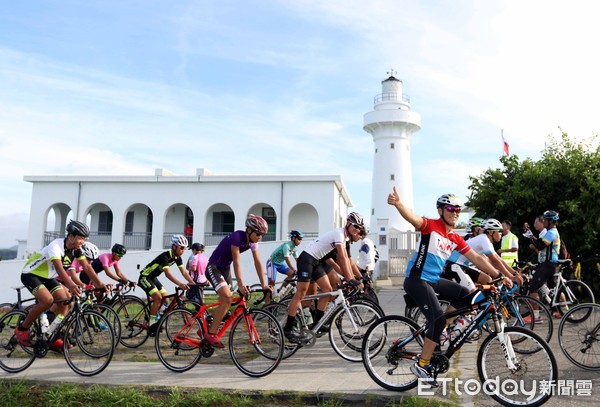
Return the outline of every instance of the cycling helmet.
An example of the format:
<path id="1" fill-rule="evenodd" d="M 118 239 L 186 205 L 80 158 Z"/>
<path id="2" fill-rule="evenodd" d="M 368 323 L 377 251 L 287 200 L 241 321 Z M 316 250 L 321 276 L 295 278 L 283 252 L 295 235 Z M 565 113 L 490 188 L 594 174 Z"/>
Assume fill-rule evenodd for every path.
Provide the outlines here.
<path id="1" fill-rule="evenodd" d="M 303 233 L 300 231 L 296 230 L 292 230 L 289 235 L 290 240 L 291 239 L 296 238 L 302 239 L 303 237 Z"/>
<path id="2" fill-rule="evenodd" d="M 171 244 L 177 246 L 187 248 L 188 245 L 188 241 L 186 237 L 182 235 L 173 235 L 171 239 Z"/>
<path id="3" fill-rule="evenodd" d="M 247 219 L 245 223 L 246 228 L 248 228 L 255 232 L 255 233 L 263 235 L 267 233 L 268 229 L 268 225 L 266 221 L 261 217 L 253 214 L 249 214 Z"/>
<path id="4" fill-rule="evenodd" d="M 66 230 L 67 232 L 76 236 L 82 236 L 86 238 L 89 237 L 90 232 L 89 228 L 85 223 L 74 220 L 70 220 L 69 224 L 67 225 Z"/>
<path id="5" fill-rule="evenodd" d="M 366 229 L 365 228 L 364 220 L 362 216 L 359 213 L 355 212 L 351 212 L 347 217 L 347 222 L 349 222 L 357 227 L 362 230 Z"/>
<path id="6" fill-rule="evenodd" d="M 194 250 L 200 251 L 200 250 L 204 249 L 205 246 L 203 244 L 199 243 L 194 243 L 193 245 L 192 243 L 191 249 Z"/>
<path id="7" fill-rule="evenodd" d="M 470 219 L 467 225 L 467 229 L 471 230 L 475 227 L 481 227 L 482 223 L 485 220 L 483 219 L 478 217 L 474 217 Z"/>
<path id="8" fill-rule="evenodd" d="M 116 253 L 117 254 L 122 255 L 126 254 L 126 247 L 120 244 L 114 244 L 111 250 L 112 253 Z"/>
<path id="9" fill-rule="evenodd" d="M 490 230 L 493 231 L 501 231 L 502 229 L 502 225 L 498 220 L 492 218 L 488 219 L 487 219 L 481 223 L 481 228 L 486 231 Z"/>
<path id="10" fill-rule="evenodd" d="M 559 220 L 559 213 L 556 211 L 552 210 L 548 210 L 543 213 L 543 217 L 550 220 L 557 221 Z"/>
<path id="11" fill-rule="evenodd" d="M 452 194 L 445 194 L 441 196 L 440 196 L 437 201 L 436 203 L 438 208 L 442 207 L 446 205 L 457 206 L 462 206 L 462 205 L 458 197 Z"/>
<path id="12" fill-rule="evenodd" d="M 99 250 L 97 246 L 94 244 L 88 241 L 86 241 L 82 246 L 82 251 L 85 257 L 92 260 L 97 258 L 99 254 Z"/>

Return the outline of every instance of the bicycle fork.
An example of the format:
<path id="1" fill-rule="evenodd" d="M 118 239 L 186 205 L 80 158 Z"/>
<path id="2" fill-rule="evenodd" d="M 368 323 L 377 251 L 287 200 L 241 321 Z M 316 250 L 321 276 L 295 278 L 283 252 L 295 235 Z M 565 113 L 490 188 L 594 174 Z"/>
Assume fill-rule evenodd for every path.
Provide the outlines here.
<path id="1" fill-rule="evenodd" d="M 509 336 L 505 334 L 504 329 L 506 324 L 502 318 L 498 318 L 497 314 L 493 314 L 492 318 L 497 332 L 497 336 L 500 344 L 502 348 L 506 363 L 508 368 L 513 372 L 517 371 L 520 368 L 515 364 L 516 356 L 512 344 L 511 340 Z"/>

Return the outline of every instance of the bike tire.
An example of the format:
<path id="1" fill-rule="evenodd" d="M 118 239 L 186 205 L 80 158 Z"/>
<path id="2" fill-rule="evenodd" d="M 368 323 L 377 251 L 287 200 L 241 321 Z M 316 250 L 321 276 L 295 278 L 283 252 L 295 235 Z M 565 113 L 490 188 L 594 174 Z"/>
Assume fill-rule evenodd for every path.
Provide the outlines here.
<path id="1" fill-rule="evenodd" d="M 122 328 L 120 319 L 117 313 L 111 306 L 105 304 L 99 303 L 94 304 L 89 304 L 85 306 L 92 310 L 94 310 L 102 314 L 110 322 L 110 326 L 113 330 L 115 338 L 115 347 L 119 344 L 121 335 L 121 330 Z"/>
<path id="2" fill-rule="evenodd" d="M 263 310 L 272 314 L 277 320 L 283 329 L 287 321 L 288 313 L 288 305 L 280 303 L 271 303 L 263 307 Z M 287 359 L 296 353 L 301 347 L 299 344 L 291 342 L 284 338 L 284 349 L 282 357 L 283 359 Z"/>
<path id="3" fill-rule="evenodd" d="M 399 315 L 390 315 L 382 318 L 371 325 L 365 334 L 362 346 L 362 359 L 364 367 L 371 378 L 380 386 L 388 390 L 401 392 L 417 387 L 418 379 L 410 370 L 410 366 L 414 364 L 416 355 L 421 352 L 421 342 L 411 338 L 401 349 L 395 346 L 398 341 L 408 339 L 420 328 L 413 320 Z"/>
<path id="4" fill-rule="evenodd" d="M 229 338 L 229 352 L 234 363 L 240 371 L 251 377 L 263 377 L 273 372 L 282 360 L 284 345 L 283 331 L 278 321 L 272 314 L 261 309 L 251 308 L 236 318 L 231 327 Z"/>
<path id="5" fill-rule="evenodd" d="M 569 309 L 581 304 L 590 303 L 595 303 L 595 298 L 593 293 L 589 286 L 582 281 L 574 280 L 565 281 L 565 285 L 559 288 L 556 298 L 560 301 L 561 295 L 564 295 Z M 563 310 L 563 306 L 557 306 L 557 310 L 562 317 L 567 311 Z M 571 302 L 571 294 L 573 295 L 573 299 Z M 573 322 L 578 322 L 574 320 Z M 570 317 L 574 318 L 575 316 Z"/>
<path id="6" fill-rule="evenodd" d="M 72 370 L 82 376 L 93 376 L 103 371 L 111 361 L 114 351 L 116 340 L 109 320 L 99 312 L 88 309 L 84 309 L 68 321 L 65 327 L 63 341 L 63 350 L 65 359 Z"/>
<path id="7" fill-rule="evenodd" d="M 552 388 L 549 384 L 545 389 L 540 383 L 552 384 L 557 383 L 558 371 L 556 360 L 549 345 L 536 333 L 521 327 L 505 327 L 503 336 L 512 342 L 516 339 L 518 343 L 532 342 L 528 348 L 540 348 L 539 352 L 525 353 L 514 353 L 515 359 L 516 371 L 511 371 L 507 366 L 505 356 L 506 352 L 505 348 L 500 342 L 498 332 L 491 333 L 481 344 L 477 358 L 477 366 L 480 381 L 483 385 L 485 393 L 501 404 L 507 406 L 529 406 L 533 407 L 543 405 L 552 395 Z M 538 393 L 531 397 L 531 389 L 536 389 Z M 521 384 L 526 392 L 517 391 Z M 511 385 L 506 383 L 515 383 L 517 387 Z"/>
<path id="8" fill-rule="evenodd" d="M 14 332 L 19 323 L 25 319 L 27 315 L 23 310 L 13 310 L 4 315 L 0 320 L 0 368 L 9 373 L 16 373 L 24 371 L 32 364 L 35 359 L 32 348 L 25 347 L 19 344 L 17 340 Z M 30 329 L 30 335 L 33 341 L 36 330 L 35 322 Z"/>
<path id="9" fill-rule="evenodd" d="M 181 373 L 189 370 L 195 366 L 201 358 L 200 338 L 198 337 L 197 332 L 200 328 L 200 324 L 191 311 L 187 309 L 179 308 L 171 311 L 161 318 L 155 338 L 155 349 L 158 357 L 162 364 L 171 371 Z"/>
<path id="10" fill-rule="evenodd" d="M 512 296 L 513 307 L 506 306 L 512 319 L 509 319 L 509 325 L 518 326 L 529 329 L 540 335 L 545 341 L 549 343 L 553 334 L 553 321 L 551 311 L 539 300 L 530 296 L 518 295 Z M 535 317 L 535 309 L 539 310 L 541 322 L 536 322 Z"/>
<path id="11" fill-rule="evenodd" d="M 14 303 L 4 303 L 0 304 L 0 318 L 16 308 L 16 304 Z"/>
<path id="12" fill-rule="evenodd" d="M 600 305 L 596 304 L 582 304 L 568 311 L 561 320 L 558 330 L 558 339 L 560 347 L 563 353 L 572 363 L 580 368 L 593 371 L 600 371 Z"/>
<path id="13" fill-rule="evenodd" d="M 120 343 L 127 348 L 136 348 L 142 345 L 148 339 L 149 313 L 149 309 L 146 303 L 137 297 L 124 300 L 118 307 L 116 312 L 121 323 L 121 328 Z"/>
<path id="14" fill-rule="evenodd" d="M 360 362 L 362 359 L 362 346 L 363 340 L 368 329 L 373 323 L 384 316 L 370 301 L 361 301 L 349 305 L 347 310 L 342 307 L 334 314 L 331 320 L 329 331 L 329 339 L 332 347 L 337 354 L 344 359 L 353 362 Z"/>

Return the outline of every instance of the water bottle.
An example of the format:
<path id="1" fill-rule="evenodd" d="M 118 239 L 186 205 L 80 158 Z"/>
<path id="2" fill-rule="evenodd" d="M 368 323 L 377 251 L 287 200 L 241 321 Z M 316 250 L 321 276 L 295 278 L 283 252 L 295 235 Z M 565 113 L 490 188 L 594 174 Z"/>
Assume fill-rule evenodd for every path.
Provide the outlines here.
<path id="1" fill-rule="evenodd" d="M 546 303 L 550 304 L 551 302 L 550 296 L 549 295 L 550 291 L 546 284 L 539 288 L 538 293 L 541 299 L 542 298 Z"/>
<path id="2" fill-rule="evenodd" d="M 61 322 L 63 321 L 64 317 L 63 315 L 57 314 L 55 319 L 54 320 L 49 326 L 48 330 L 47 331 L 48 336 L 52 335 L 53 333 Z"/>
<path id="3" fill-rule="evenodd" d="M 313 324 L 313 319 L 312 314 L 309 308 L 308 307 L 304 307 L 303 310 L 303 312 L 306 324 L 309 325 Z"/>
<path id="4" fill-rule="evenodd" d="M 49 323 L 48 318 L 46 313 L 45 312 L 41 314 L 39 319 L 40 323 L 41 332 L 44 334 L 48 332 L 49 328 Z"/>
<path id="5" fill-rule="evenodd" d="M 166 311 L 169 305 L 169 303 L 167 302 L 163 302 L 161 306 L 158 311 L 157 316 L 163 316 Z"/>
<path id="6" fill-rule="evenodd" d="M 469 323 L 469 321 L 466 317 L 462 316 L 459 316 L 454 322 L 450 328 L 449 326 L 450 332 L 450 340 L 453 341 L 458 337 L 461 335 L 461 334 L 466 328 Z"/>

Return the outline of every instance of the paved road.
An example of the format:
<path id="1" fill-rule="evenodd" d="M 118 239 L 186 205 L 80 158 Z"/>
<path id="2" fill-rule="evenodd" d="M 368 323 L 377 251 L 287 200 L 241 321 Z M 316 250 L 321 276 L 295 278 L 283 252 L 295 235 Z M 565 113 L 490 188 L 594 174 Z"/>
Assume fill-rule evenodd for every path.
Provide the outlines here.
<path id="1" fill-rule="evenodd" d="M 276 371 L 267 377 L 256 379 L 245 376 L 231 362 L 224 365 L 211 365 L 211 359 L 203 359 L 196 367 L 185 373 L 173 373 L 158 363 L 138 363 L 113 361 L 104 372 L 94 377 L 88 378 L 80 376 L 71 371 L 62 359 L 46 359 L 36 360 L 31 367 L 24 372 L 12 375 L 1 372 L 0 378 L 21 378 L 39 380 L 120 385 L 146 385 L 192 387 L 207 387 L 245 391 L 258 391 L 269 390 L 309 392 L 316 395 L 343 394 L 352 399 L 363 398 L 369 395 L 398 399 L 404 395 L 417 395 L 417 388 L 405 393 L 396 393 L 383 389 L 370 379 L 361 363 L 352 363 L 343 360 L 332 350 L 326 337 L 319 339 L 314 347 L 301 349 L 292 357 L 281 362 Z M 582 370 L 572 365 L 563 355 L 554 336 L 550 343 L 559 364 L 560 380 L 589 380 L 593 386 L 591 396 L 554 396 L 545 406 L 596 406 L 600 404 L 600 373 Z M 451 368 L 445 377 L 459 377 L 464 380 L 476 377 L 476 363 L 477 343 L 464 346 L 451 360 Z M 404 307 L 402 287 L 382 286 L 379 295 L 381 304 L 387 314 L 403 314 Z M 485 395 L 446 394 L 439 388 L 435 396 L 467 406 L 496 406 L 496 402 Z M 125 348 L 119 347 L 117 352 L 128 352 Z"/>

